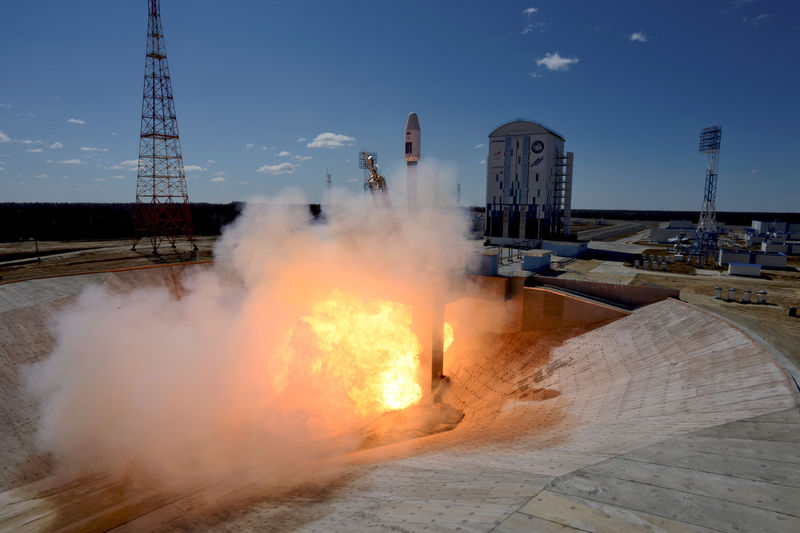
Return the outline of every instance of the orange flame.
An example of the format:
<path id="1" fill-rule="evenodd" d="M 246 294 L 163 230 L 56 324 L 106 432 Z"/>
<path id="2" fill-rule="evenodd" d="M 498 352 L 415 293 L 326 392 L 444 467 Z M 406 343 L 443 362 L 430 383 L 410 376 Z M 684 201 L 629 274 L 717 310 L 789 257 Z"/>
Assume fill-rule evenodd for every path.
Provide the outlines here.
<path id="1" fill-rule="evenodd" d="M 450 323 L 444 322 L 443 351 L 446 352 L 452 344 L 454 340 L 454 331 Z"/>
<path id="2" fill-rule="evenodd" d="M 309 325 L 319 353 L 311 368 L 311 375 L 327 375 L 342 385 L 362 417 L 376 415 L 386 411 L 401 409 L 420 402 L 422 390 L 417 380 L 421 347 L 411 328 L 411 310 L 409 306 L 389 301 L 366 302 L 357 296 L 334 290 L 329 298 L 314 305 L 311 314 L 300 320 Z"/>

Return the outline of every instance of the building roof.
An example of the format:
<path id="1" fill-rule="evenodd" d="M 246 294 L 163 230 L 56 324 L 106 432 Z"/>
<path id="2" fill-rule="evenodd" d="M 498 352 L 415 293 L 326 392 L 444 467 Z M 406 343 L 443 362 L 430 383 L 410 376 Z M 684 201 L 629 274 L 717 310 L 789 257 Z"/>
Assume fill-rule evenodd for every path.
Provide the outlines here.
<path id="1" fill-rule="evenodd" d="M 521 118 L 517 118 L 499 126 L 489 134 L 489 137 L 503 136 L 517 134 L 544 133 L 550 133 L 565 142 L 564 138 L 561 134 L 550 128 L 538 122 Z"/>

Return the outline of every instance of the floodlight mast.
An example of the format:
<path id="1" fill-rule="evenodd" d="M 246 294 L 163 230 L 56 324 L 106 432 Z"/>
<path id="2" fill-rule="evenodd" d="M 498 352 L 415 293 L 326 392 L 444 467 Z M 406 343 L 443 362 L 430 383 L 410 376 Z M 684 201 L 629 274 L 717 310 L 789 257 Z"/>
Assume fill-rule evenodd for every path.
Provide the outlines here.
<path id="1" fill-rule="evenodd" d="M 715 202 L 718 176 L 719 154 L 721 143 L 721 126 L 717 125 L 701 129 L 699 152 L 708 154 L 704 195 L 694 242 L 688 259 L 690 263 L 696 258 L 698 267 L 705 263 L 710 265 L 710 259 L 716 254 L 718 246 L 718 231 L 716 217 L 716 206 Z"/>

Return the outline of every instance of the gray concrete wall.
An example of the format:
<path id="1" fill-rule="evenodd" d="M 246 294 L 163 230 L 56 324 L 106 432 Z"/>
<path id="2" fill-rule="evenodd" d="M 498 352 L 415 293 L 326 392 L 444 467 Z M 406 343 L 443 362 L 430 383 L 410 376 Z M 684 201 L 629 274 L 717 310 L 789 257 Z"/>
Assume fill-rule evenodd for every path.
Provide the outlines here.
<path id="1" fill-rule="evenodd" d="M 555 291 L 551 289 L 538 287 L 526 287 L 524 291 L 522 311 L 522 331 L 542 331 L 583 326 L 597 326 L 626 316 L 630 313 L 616 308 Z"/>
<path id="2" fill-rule="evenodd" d="M 669 298 L 679 298 L 680 291 L 676 289 L 622 285 L 587 281 L 556 278 L 544 278 L 535 277 L 529 278 L 528 286 L 539 286 L 546 285 L 578 292 L 597 298 L 635 308 L 651 304 Z"/>

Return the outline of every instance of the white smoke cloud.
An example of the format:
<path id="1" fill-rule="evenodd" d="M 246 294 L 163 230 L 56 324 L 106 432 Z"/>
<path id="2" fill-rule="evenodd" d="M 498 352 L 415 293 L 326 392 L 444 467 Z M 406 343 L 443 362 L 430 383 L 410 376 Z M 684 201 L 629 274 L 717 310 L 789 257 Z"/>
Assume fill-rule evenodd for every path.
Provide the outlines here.
<path id="1" fill-rule="evenodd" d="M 50 356 L 25 371 L 26 386 L 40 402 L 40 422 L 36 444 L 65 468 L 84 466 L 102 474 L 142 481 L 166 491 L 180 491 L 237 478 L 240 473 L 258 471 L 262 486 L 281 472 L 286 474 L 316 458 L 336 455 L 357 445 L 347 432 L 364 422 L 364 415 L 352 406 L 353 398 L 338 380 L 339 370 L 319 370 L 319 351 L 302 334 L 309 324 L 299 320 L 336 291 L 353 296 L 353 301 L 389 301 L 423 310 L 447 273 L 463 267 L 463 218 L 455 210 L 423 209 L 409 217 L 403 208 L 389 209 L 377 198 L 334 189 L 322 223 L 310 216 L 306 199 L 299 191 L 287 191 L 277 198 L 251 201 L 215 245 L 215 264 L 186 271 L 180 287 L 152 286 L 119 293 L 100 285 L 85 291 L 70 308 L 58 314 L 53 326 L 55 346 Z M 421 196 L 454 179 L 453 169 L 419 165 Z M 401 194 L 398 180 L 389 179 L 391 186 Z"/>

